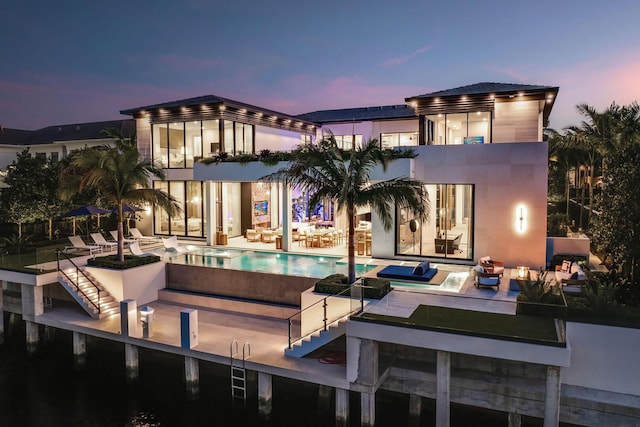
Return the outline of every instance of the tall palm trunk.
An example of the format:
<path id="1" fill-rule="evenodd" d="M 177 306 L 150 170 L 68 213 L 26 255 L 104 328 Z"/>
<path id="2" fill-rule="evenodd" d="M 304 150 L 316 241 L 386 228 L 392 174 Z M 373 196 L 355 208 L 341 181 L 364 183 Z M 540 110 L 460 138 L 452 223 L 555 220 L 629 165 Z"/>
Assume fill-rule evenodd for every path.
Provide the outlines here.
<path id="1" fill-rule="evenodd" d="M 347 207 L 348 229 L 348 280 L 349 284 L 353 284 L 355 281 L 355 215 L 355 207 Z"/>
<path id="2" fill-rule="evenodd" d="M 118 212 L 117 219 L 118 217 L 117 230 L 117 234 L 118 238 L 117 243 L 117 260 L 123 263 L 124 259 L 124 241 L 123 236 L 124 238 L 123 231 L 123 205 L 122 201 L 118 201 Z"/>

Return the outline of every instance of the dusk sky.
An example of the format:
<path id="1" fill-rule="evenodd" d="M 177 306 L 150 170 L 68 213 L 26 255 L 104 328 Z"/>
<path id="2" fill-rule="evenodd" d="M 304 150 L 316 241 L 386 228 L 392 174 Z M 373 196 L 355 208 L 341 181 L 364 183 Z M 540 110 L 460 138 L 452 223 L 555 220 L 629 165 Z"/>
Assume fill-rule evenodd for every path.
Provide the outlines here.
<path id="1" fill-rule="evenodd" d="M 118 112 L 123 109 L 209 94 L 215 94 L 293 115 L 323 109 L 402 104 L 405 97 L 486 81 L 560 86 L 560 90 L 549 124 L 557 130 L 579 121 L 574 105 L 585 102 L 601 110 L 614 101 L 621 105 L 640 99 L 640 0 L 589 0 L 383 1 L 369 0 L 277 1 L 153 0 L 95 2 L 18 0 L 4 2 L 0 16 L 0 123 L 6 127 L 31 130 L 47 126 L 124 118 Z"/>

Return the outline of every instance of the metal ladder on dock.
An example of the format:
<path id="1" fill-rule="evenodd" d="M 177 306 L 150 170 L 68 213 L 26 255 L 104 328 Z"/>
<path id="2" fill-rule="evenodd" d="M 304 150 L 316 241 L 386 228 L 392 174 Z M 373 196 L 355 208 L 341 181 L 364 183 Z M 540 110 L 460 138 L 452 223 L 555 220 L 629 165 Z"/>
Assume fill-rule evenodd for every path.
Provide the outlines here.
<path id="1" fill-rule="evenodd" d="M 240 360 L 239 346 L 237 340 L 233 340 L 230 345 L 230 357 L 231 379 L 231 391 L 232 403 L 235 405 L 241 398 L 243 406 L 246 406 L 247 384 L 246 375 L 245 360 L 249 357 L 251 352 L 249 342 L 244 342 L 242 349 L 242 357 Z"/>

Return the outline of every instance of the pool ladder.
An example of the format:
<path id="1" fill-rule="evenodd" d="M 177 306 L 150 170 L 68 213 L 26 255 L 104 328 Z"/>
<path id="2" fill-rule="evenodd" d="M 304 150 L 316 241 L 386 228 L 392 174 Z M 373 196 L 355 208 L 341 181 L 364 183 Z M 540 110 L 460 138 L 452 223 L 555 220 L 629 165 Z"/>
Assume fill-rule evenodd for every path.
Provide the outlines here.
<path id="1" fill-rule="evenodd" d="M 242 357 L 240 360 L 239 346 L 237 340 L 233 340 L 230 345 L 230 357 L 231 379 L 231 391 L 232 403 L 235 404 L 241 400 L 243 405 L 246 406 L 247 385 L 245 361 L 251 354 L 250 344 L 247 342 L 244 343 L 242 349 Z"/>

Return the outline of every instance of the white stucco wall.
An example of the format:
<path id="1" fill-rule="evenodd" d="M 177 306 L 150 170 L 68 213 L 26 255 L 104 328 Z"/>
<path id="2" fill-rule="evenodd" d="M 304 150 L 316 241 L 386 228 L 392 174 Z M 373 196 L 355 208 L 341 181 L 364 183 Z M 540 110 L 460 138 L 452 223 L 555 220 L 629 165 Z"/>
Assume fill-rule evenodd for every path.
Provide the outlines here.
<path id="1" fill-rule="evenodd" d="M 263 126 L 256 126 L 255 147 L 255 152 L 258 153 L 262 150 L 267 149 L 273 151 L 288 151 L 298 146 L 301 142 L 301 138 L 300 133 L 279 129 L 271 128 Z"/>
<path id="2" fill-rule="evenodd" d="M 546 237 L 547 143 L 513 143 L 507 144 L 465 145 L 453 146 L 421 146 L 415 148 L 418 155 L 410 165 L 413 177 L 429 184 L 473 184 L 475 189 L 474 248 L 474 260 L 482 256 L 488 255 L 495 259 L 504 260 L 507 266 L 526 265 L 536 268 L 545 265 Z M 385 233 L 374 214 L 372 219 L 374 235 L 372 253 L 375 257 L 394 258 L 395 242 L 394 230 Z M 527 207 L 527 230 L 521 234 L 516 231 L 517 208 L 520 204 Z"/>
<path id="3" fill-rule="evenodd" d="M 640 352 L 640 330 L 636 329 L 572 322 L 566 322 L 567 341 L 571 347 L 571 357 L 569 366 L 562 369 L 562 382 L 567 384 L 640 396 L 640 371 L 637 367 L 637 356 Z"/>
<path id="4" fill-rule="evenodd" d="M 125 270 L 119 270 L 91 267 L 87 266 L 86 270 L 102 284 L 108 292 L 118 300 L 131 299 L 136 300 L 138 307 L 158 299 L 158 290 L 166 287 L 165 262 L 157 262 Z"/>

